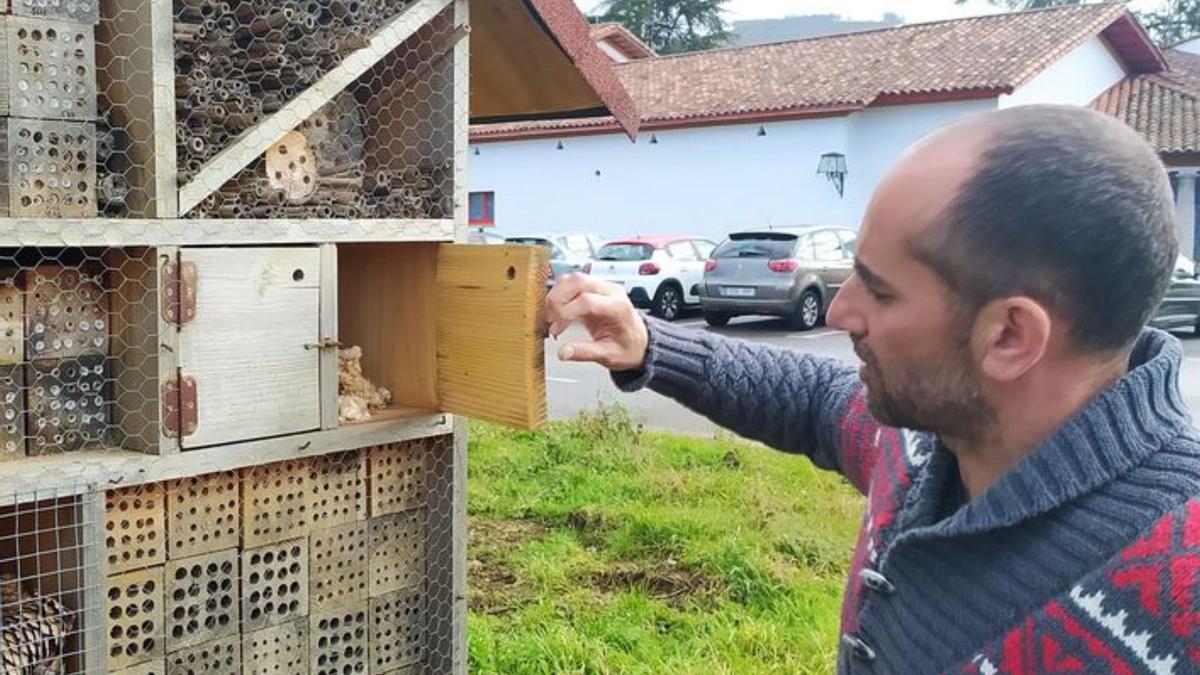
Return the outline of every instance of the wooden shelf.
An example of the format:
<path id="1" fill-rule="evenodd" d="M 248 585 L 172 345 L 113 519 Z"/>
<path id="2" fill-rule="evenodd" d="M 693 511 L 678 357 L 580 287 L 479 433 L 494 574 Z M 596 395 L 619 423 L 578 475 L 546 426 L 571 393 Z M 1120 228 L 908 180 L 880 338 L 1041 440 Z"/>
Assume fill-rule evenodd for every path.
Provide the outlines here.
<path id="1" fill-rule="evenodd" d="M 372 410 L 370 419 L 357 422 L 345 422 L 341 423 L 342 428 L 358 426 L 390 421 L 417 419 L 428 416 L 434 413 L 427 409 L 401 405 L 391 405 L 381 410 Z"/>
<path id="2" fill-rule="evenodd" d="M 453 219 L 122 219 L 95 218 L 67 219 L 0 218 L 0 240 L 11 246 L 162 246 L 325 243 L 364 242 L 452 241 L 456 232 Z"/>
<path id="3" fill-rule="evenodd" d="M 95 450 L 12 460 L 0 465 L 0 507 L 53 496 L 62 497 L 122 486 L 136 485 L 210 473 L 442 434 L 452 433 L 454 425 L 452 415 L 437 413 L 421 413 L 413 409 L 397 408 L 395 415 L 335 429 L 232 444 L 162 456 L 146 455 L 121 449 Z"/>

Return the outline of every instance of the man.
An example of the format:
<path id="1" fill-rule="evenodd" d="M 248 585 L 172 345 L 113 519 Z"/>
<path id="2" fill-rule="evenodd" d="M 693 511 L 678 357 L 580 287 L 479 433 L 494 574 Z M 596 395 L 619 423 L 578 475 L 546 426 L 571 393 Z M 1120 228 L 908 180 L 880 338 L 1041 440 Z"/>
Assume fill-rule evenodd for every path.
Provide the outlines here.
<path id="1" fill-rule="evenodd" d="M 649 386 L 733 430 L 841 473 L 869 499 L 844 598 L 839 673 L 1200 672 L 1200 441 L 1177 387 L 1182 349 L 1174 337 L 1143 327 L 1166 290 L 1177 251 L 1170 184 L 1154 152 L 1125 125 L 1097 113 L 1073 107 L 1030 106 L 980 114 L 939 131 L 910 148 L 876 189 L 861 225 L 854 275 L 835 298 L 826 320 L 849 335 L 863 364 L 857 370 L 840 362 L 679 328 L 637 315 L 621 290 L 578 275 L 562 281 L 548 297 L 548 315 L 555 337 L 577 320 L 587 326 L 592 340 L 560 347 L 560 359 L 604 364 L 624 391 Z"/>

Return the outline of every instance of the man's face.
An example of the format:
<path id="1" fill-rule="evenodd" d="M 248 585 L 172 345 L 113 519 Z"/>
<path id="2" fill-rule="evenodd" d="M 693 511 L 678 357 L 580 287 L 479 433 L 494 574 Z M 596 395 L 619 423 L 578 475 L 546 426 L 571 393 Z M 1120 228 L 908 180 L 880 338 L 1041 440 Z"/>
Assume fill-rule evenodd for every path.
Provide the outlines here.
<path id="1" fill-rule="evenodd" d="M 976 158 L 982 153 L 986 142 L 980 133 L 958 130 L 936 135 L 911 149 L 877 188 L 862 221 L 856 255 L 856 271 L 836 297 L 827 317 L 830 325 L 848 332 L 863 363 L 860 370 L 873 416 L 888 425 L 936 432 L 948 437 L 970 437 L 982 426 L 989 414 L 969 342 L 973 321 L 939 275 L 911 254 L 911 243 L 939 224 L 963 182 L 971 176 Z"/>

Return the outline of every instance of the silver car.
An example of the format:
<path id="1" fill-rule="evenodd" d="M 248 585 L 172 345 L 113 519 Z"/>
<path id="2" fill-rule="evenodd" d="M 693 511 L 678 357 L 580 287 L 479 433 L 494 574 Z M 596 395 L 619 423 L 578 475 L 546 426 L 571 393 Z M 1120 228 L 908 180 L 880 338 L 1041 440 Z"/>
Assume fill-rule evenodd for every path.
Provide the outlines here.
<path id="1" fill-rule="evenodd" d="M 550 267 L 547 280 L 547 286 L 552 287 L 557 279 L 573 272 L 581 271 L 602 245 L 603 241 L 599 236 L 583 233 L 539 232 L 507 237 L 504 242 L 511 244 L 540 245 L 549 249 Z"/>
<path id="2" fill-rule="evenodd" d="M 836 293 L 852 274 L 854 249 L 857 232 L 843 228 L 822 226 L 758 229 L 733 233 L 715 250 L 708 261 L 699 291 L 706 321 L 712 326 L 724 326 L 732 317 L 742 315 L 773 315 L 786 317 L 792 329 L 809 330 L 818 325 Z"/>

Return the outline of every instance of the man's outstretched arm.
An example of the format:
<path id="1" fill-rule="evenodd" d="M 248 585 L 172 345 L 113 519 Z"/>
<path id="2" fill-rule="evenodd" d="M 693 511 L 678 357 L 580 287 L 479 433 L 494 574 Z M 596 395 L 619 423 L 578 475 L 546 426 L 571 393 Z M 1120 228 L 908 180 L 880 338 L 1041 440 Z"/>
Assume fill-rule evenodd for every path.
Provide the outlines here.
<path id="1" fill-rule="evenodd" d="M 551 335 L 560 335 L 572 322 L 582 322 L 592 337 L 592 341 L 562 345 L 558 353 L 563 360 L 596 362 L 610 369 L 618 386 L 627 392 L 647 387 L 672 398 L 726 428 L 786 452 L 803 453 L 823 468 L 842 471 L 863 492 L 878 437 L 865 428 L 875 426 L 862 402 L 862 385 L 854 368 L 839 361 L 677 327 L 665 322 L 643 319 L 620 288 L 576 274 L 561 281 L 547 298 Z"/>

